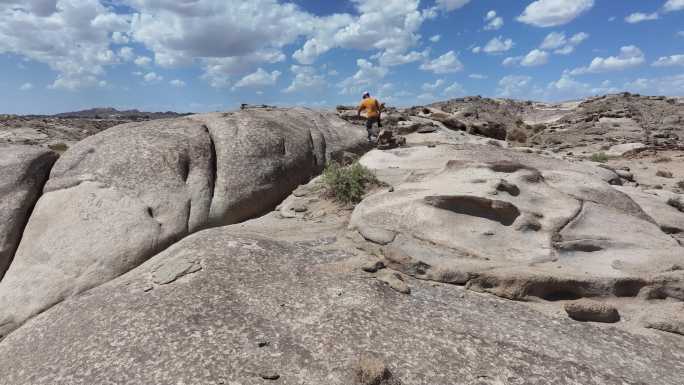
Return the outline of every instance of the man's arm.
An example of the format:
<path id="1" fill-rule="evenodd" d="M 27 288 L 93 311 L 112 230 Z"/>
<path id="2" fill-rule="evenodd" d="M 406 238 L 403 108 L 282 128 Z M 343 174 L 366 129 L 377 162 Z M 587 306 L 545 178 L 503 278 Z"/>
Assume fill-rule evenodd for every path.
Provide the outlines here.
<path id="1" fill-rule="evenodd" d="M 365 106 L 363 103 L 361 103 L 358 108 L 357 111 L 357 116 L 360 116 L 362 111 L 365 110 L 366 107 Z"/>

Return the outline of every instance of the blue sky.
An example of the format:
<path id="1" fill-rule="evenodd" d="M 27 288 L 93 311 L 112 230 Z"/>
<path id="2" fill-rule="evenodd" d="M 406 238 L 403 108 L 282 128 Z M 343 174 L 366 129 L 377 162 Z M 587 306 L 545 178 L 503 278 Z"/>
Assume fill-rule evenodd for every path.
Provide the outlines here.
<path id="1" fill-rule="evenodd" d="M 223 0 L 0 0 L 0 113 L 52 113 L 98 106 L 151 110 L 208 111 L 233 109 L 242 102 L 323 107 L 356 103 L 365 89 L 392 105 L 412 105 L 468 95 L 559 101 L 624 90 L 646 94 L 684 95 L 684 0 L 334 0 L 257 0 L 245 1 Z"/>

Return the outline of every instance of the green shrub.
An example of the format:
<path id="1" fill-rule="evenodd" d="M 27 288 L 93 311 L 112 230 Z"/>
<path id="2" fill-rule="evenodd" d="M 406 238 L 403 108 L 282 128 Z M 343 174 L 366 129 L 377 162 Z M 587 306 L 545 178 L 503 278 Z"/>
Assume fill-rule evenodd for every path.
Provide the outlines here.
<path id="1" fill-rule="evenodd" d="M 52 150 L 60 154 L 62 154 L 67 151 L 68 147 L 68 145 L 60 142 L 61 143 L 57 143 L 49 144 L 48 147 Z"/>
<path id="2" fill-rule="evenodd" d="M 323 173 L 322 180 L 325 187 L 329 195 L 333 197 L 338 201 L 347 204 L 360 202 L 367 189 L 370 185 L 378 183 L 377 179 L 371 171 L 357 162 L 345 167 L 335 162 L 331 162 L 326 167 Z"/>
<path id="3" fill-rule="evenodd" d="M 608 161 L 609 159 L 609 157 L 603 152 L 598 152 L 600 153 L 596 153 L 592 154 L 591 159 L 591 161 L 595 162 L 604 163 Z"/>

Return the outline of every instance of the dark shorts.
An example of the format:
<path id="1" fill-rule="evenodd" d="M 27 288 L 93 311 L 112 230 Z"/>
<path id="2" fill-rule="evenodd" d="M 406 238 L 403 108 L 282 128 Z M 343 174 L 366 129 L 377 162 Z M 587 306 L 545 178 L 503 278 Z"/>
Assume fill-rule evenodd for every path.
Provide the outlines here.
<path id="1" fill-rule="evenodd" d="M 380 127 L 380 121 L 378 117 L 374 117 L 370 118 L 367 118 L 366 123 L 366 125 L 367 131 L 371 132 L 373 128 L 373 125 L 376 124 Z"/>

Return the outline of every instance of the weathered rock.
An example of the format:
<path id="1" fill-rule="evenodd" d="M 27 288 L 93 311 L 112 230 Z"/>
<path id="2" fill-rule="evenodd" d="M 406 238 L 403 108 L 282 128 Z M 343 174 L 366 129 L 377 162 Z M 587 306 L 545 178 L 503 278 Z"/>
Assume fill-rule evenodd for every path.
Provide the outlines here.
<path id="1" fill-rule="evenodd" d="M 376 233 L 392 235 L 380 239 L 388 267 L 417 278 L 452 283 L 467 284 L 469 288 L 513 299 L 536 297 L 547 299 L 618 295 L 636 297 L 640 288 L 649 284 L 652 276 L 666 270 L 681 260 L 682 247 L 669 235 L 630 197 L 609 184 L 616 176 L 612 171 L 579 163 L 571 163 L 503 149 L 464 145 L 456 146 L 438 145 L 434 150 L 418 147 L 382 152 L 372 151 L 361 158 L 361 163 L 373 170 L 380 180 L 395 187 L 394 193 L 380 192 L 368 197 L 357 206 L 351 217 L 350 226 L 362 232 L 372 229 Z"/>
<path id="2" fill-rule="evenodd" d="M 17 145 L 0 145 L 0 279 L 1 281 L 13 258 L 32 209 L 39 197 L 53 165 L 57 158 L 57 153 L 38 147 Z"/>
<path id="3" fill-rule="evenodd" d="M 361 356 L 354 372 L 354 385 L 400 385 L 402 382 L 395 378 L 387 366 L 380 358 L 367 354 Z"/>
<path id="4" fill-rule="evenodd" d="M 234 223 L 262 214 L 272 209 L 298 186 L 320 172 L 333 153 L 358 150 L 366 138 L 363 129 L 349 124 L 330 114 L 301 109 L 276 109 L 260 108 L 231 113 L 217 113 L 119 126 L 88 138 L 69 149 L 57 163 L 29 222 L 13 263 L 0 285 L 0 334 L 4 334 L 30 317 L 69 297 L 101 284 L 129 270 L 188 234 L 208 227 Z"/>
<path id="5" fill-rule="evenodd" d="M 400 274 L 396 272 L 388 270 L 383 270 L 377 275 L 377 279 L 389 285 L 393 289 L 401 293 L 406 294 L 411 294 L 411 289 Z"/>
<path id="6" fill-rule="evenodd" d="M 613 307 L 603 303 L 588 299 L 582 299 L 564 304 L 564 309 L 570 318 L 580 321 L 611 323 L 618 322 L 620 318 L 618 311 Z"/>
<path id="7" fill-rule="evenodd" d="M 679 211 L 678 209 L 667 204 L 668 198 L 665 194 L 658 195 L 658 191 L 642 191 L 633 187 L 621 187 L 615 187 L 628 195 L 658 224 L 663 232 L 673 235 L 680 235 L 684 237 L 684 212 Z"/>
<path id="8" fill-rule="evenodd" d="M 670 171 L 660 169 L 662 170 L 657 170 L 656 175 L 657 176 L 664 178 L 669 178 L 669 179 L 673 178 L 673 173 Z"/>
<path id="9" fill-rule="evenodd" d="M 675 304 L 668 304 L 662 307 L 664 308 L 656 311 L 652 311 L 645 315 L 641 321 L 642 325 L 647 328 L 654 329 L 683 336 L 684 336 L 684 306 L 680 303 Z"/>
<path id="10" fill-rule="evenodd" d="M 499 140 L 505 140 L 507 136 L 507 132 L 506 128 L 503 124 L 495 122 L 476 122 L 468 125 L 468 133 L 475 135 L 479 135 Z"/>
<path id="11" fill-rule="evenodd" d="M 265 383 L 259 374 L 279 374 L 279 383 L 350 385 L 361 355 L 381 357 L 380 365 L 365 366 L 364 372 L 387 379 L 386 371 L 405 384 L 474 384 L 486 377 L 490 383 L 550 384 L 681 384 L 684 352 L 679 338 L 670 334 L 642 335 L 543 315 L 525 305 L 477 295 L 462 296 L 463 288 L 412 281 L 414 295 L 402 295 L 376 280 L 359 278 L 356 270 L 347 272 L 338 268 L 348 258 L 341 251 L 317 251 L 263 237 L 232 235 L 227 228 L 206 230 L 186 238 L 129 273 L 82 295 L 61 303 L 22 326 L 0 342 L 0 385 L 67 384 L 71 385 L 115 383 L 119 385 L 158 383 L 212 384 L 218 382 L 252 385 Z M 189 256 L 195 256 L 203 269 L 163 286 L 150 281 L 152 272 L 169 261 L 185 260 Z M 253 341 L 269 340 L 269 345 L 261 348 Z M 142 290 L 152 284 L 154 290 Z"/>

